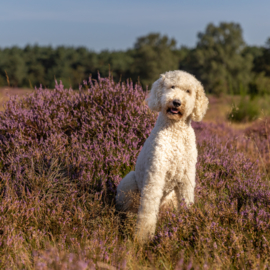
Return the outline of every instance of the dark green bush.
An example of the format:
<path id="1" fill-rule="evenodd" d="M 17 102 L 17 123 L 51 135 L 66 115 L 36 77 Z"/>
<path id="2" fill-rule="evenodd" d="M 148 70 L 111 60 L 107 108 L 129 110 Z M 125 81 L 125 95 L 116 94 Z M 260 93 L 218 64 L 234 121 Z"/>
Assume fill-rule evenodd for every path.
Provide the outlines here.
<path id="1" fill-rule="evenodd" d="M 251 96 L 253 98 L 258 95 L 264 96 L 270 94 L 270 78 L 268 77 L 262 72 L 254 76 L 253 80 L 249 83 L 249 93 Z"/>
<path id="2" fill-rule="evenodd" d="M 257 99 L 252 99 L 248 97 L 242 97 L 238 105 L 234 104 L 232 105 L 232 109 L 228 116 L 227 115 L 228 120 L 235 122 L 246 122 L 253 121 L 258 118 L 260 113 L 260 109 L 258 104 Z"/>

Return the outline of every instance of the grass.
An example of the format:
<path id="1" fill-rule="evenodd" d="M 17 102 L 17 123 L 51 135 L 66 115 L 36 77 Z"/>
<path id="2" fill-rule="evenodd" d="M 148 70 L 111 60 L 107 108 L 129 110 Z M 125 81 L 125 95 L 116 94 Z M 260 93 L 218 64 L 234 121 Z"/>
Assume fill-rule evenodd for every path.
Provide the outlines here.
<path id="1" fill-rule="evenodd" d="M 39 90 L 21 99 L 12 99 L 0 114 L 0 258 L 0 269 L 179 269 L 265 269 L 269 266 L 270 242 L 269 131 L 267 118 L 237 128 L 226 119 L 226 114 L 230 109 L 233 99 L 229 97 L 218 99 L 210 97 L 210 107 L 204 123 L 193 123 L 196 134 L 199 153 L 197 168 L 195 199 L 194 205 L 188 208 L 183 201 L 179 211 L 162 209 L 160 213 L 154 240 L 142 246 L 133 239 L 136 215 L 129 214 L 125 217 L 115 211 L 114 202 L 115 188 L 123 176 L 133 168 L 139 151 L 155 122 L 157 116 L 148 110 L 143 101 L 145 96 L 140 87 L 129 84 L 117 84 L 108 79 L 100 79 L 96 84 L 85 82 L 86 92 L 76 92 L 65 90 L 62 85 L 56 85 L 56 91 Z"/>

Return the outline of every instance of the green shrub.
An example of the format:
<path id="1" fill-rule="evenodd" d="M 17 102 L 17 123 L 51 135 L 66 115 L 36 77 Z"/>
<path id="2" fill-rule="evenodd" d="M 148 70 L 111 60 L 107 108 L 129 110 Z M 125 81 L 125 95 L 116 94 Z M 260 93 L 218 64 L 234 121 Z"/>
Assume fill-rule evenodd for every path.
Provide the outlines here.
<path id="1" fill-rule="evenodd" d="M 252 98 L 253 98 L 257 95 L 265 96 L 270 94 L 270 78 L 268 77 L 262 72 L 263 73 L 256 74 L 252 80 L 249 84 L 249 93 Z"/>
<path id="2" fill-rule="evenodd" d="M 242 97 L 238 105 L 234 104 L 233 104 L 231 112 L 230 112 L 227 117 L 229 121 L 230 120 L 234 122 L 245 122 L 252 121 L 258 118 L 260 113 L 260 109 L 258 104 L 257 99 L 253 99 Z"/>

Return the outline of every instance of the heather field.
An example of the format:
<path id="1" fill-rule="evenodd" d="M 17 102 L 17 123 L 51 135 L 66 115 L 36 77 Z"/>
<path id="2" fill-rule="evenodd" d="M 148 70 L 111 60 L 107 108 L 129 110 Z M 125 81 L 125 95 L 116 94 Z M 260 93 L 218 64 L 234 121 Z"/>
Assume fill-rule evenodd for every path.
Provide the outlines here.
<path id="1" fill-rule="evenodd" d="M 178 269 L 270 269 L 270 187 L 269 183 L 270 163 L 269 149 L 270 121 L 267 117 L 238 127 L 226 120 L 228 105 L 217 105 L 221 101 L 211 96 L 209 112 L 204 122 L 193 124 L 196 134 L 199 153 L 197 168 L 195 203 L 188 209 L 183 201 L 179 211 L 163 209 L 160 214 L 156 233 L 153 241 L 141 246 L 133 239 L 136 215 L 125 216 L 116 212 L 114 198 L 117 186 L 122 177 L 133 169 L 139 152 L 155 123 L 157 116 L 148 109 L 144 101 L 147 95 L 140 86 L 130 83 L 115 83 L 111 78 L 100 78 L 96 80 L 85 81 L 79 91 L 64 88 L 61 83 L 56 85 L 54 90 L 39 89 L 21 98 L 11 97 L 0 113 L 0 269 L 77 269 Z"/>

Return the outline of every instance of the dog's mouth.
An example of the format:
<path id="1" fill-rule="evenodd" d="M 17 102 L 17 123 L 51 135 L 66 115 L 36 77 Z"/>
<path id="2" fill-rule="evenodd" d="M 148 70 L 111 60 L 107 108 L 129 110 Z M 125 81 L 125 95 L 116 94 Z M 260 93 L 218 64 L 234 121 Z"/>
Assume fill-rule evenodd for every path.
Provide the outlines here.
<path id="1" fill-rule="evenodd" d="M 175 108 L 171 107 L 173 108 L 168 108 L 167 111 L 167 113 L 174 115 L 178 115 L 176 114 L 182 115 L 182 113 Z"/>

